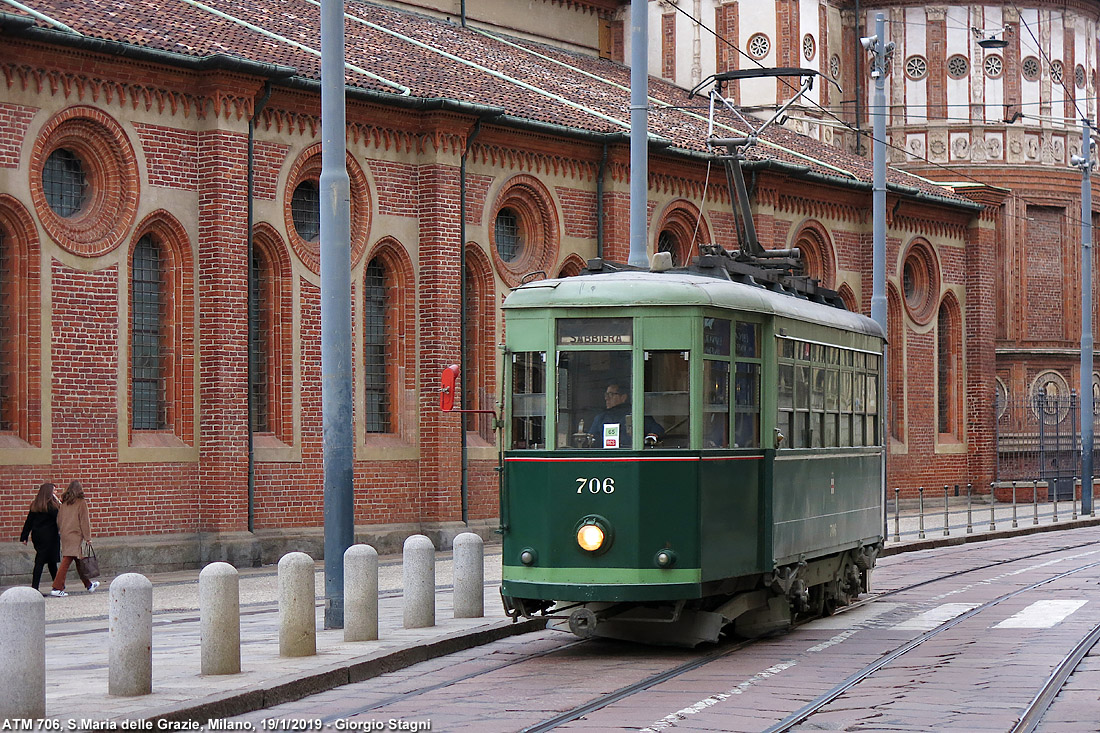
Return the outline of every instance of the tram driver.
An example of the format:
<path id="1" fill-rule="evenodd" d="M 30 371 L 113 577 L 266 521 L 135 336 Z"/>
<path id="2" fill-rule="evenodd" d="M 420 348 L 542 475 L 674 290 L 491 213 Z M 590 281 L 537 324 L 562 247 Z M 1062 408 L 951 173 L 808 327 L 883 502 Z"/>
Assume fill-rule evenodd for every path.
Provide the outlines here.
<path id="1" fill-rule="evenodd" d="M 630 401 L 630 390 L 618 382 L 613 381 L 608 384 L 604 393 L 605 409 L 597 413 L 586 431 L 582 429 L 578 432 L 587 434 L 586 447 L 614 448 L 629 447 L 629 440 L 623 441 L 630 433 L 632 407 Z M 664 436 L 665 430 L 652 416 L 646 415 L 644 419 L 644 428 L 646 445 L 653 445 Z"/>

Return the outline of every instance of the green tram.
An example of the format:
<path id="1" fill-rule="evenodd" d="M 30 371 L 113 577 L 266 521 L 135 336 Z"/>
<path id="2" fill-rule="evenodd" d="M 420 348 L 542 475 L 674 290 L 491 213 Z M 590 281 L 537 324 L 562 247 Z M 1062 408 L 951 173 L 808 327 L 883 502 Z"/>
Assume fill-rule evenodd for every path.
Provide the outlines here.
<path id="1" fill-rule="evenodd" d="M 513 291 L 503 303 L 506 328 L 501 510 L 503 541 L 503 602 L 511 617 L 546 615 L 583 638 L 593 635 L 690 646 L 730 631 L 750 638 L 786 628 L 799 616 L 826 614 L 869 588 L 869 576 L 883 541 L 882 422 L 879 412 L 884 334 L 874 321 L 830 304 L 821 292 L 810 299 L 730 273 L 711 258 L 699 258 L 694 266 L 659 272 L 612 268 L 595 259 L 584 276 L 531 282 Z"/>

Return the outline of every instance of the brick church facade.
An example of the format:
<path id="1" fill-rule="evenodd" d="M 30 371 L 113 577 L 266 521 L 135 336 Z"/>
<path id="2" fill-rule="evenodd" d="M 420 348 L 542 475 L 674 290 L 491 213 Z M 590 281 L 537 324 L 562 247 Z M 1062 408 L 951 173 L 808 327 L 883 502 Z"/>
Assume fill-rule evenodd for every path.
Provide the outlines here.
<path id="1" fill-rule="evenodd" d="M 13 542 L 38 482 L 81 479 L 89 497 L 96 535 L 114 567 L 169 567 L 225 558 L 239 564 L 273 561 L 285 549 L 320 550 L 322 463 L 319 273 L 317 211 L 320 152 L 318 19 L 315 5 L 218 1 L 109 13 L 93 2 L 38 2 L 0 15 L 0 493 L 0 578 L 24 573 L 23 547 Z M 625 261 L 628 249 L 628 69 L 622 66 L 624 3 L 611 0 L 536 1 L 531 15 L 501 29 L 473 15 L 465 28 L 448 2 L 347 5 L 348 169 L 351 178 L 355 468 L 355 519 L 358 537 L 391 552 L 412 532 L 427 532 L 441 545 L 467 526 L 490 536 L 497 517 L 496 441 L 490 422 L 438 412 L 438 375 L 466 349 L 468 406 L 490 408 L 499 397 L 500 300 L 529 274 L 575 275 L 592 256 Z M 999 376 L 1004 248 L 1006 223 L 1013 196 L 1003 188 L 975 183 L 945 187 L 895 168 L 889 175 L 890 338 L 905 347 L 893 354 L 890 485 L 989 482 L 995 468 L 994 417 L 989 401 Z M 765 136 L 748 165 L 758 231 L 766 248 L 801 247 L 811 274 L 839 292 L 852 310 L 870 311 L 871 162 L 830 139 L 779 128 Z M 651 64 L 650 250 L 666 249 L 684 263 L 698 241 L 737 247 L 726 182 L 705 154 L 706 118 Z M 249 271 L 253 276 L 255 339 L 249 338 Z M 533 39 L 539 27 L 555 27 L 558 37 Z M 249 354 L 254 365 L 249 415 Z"/>

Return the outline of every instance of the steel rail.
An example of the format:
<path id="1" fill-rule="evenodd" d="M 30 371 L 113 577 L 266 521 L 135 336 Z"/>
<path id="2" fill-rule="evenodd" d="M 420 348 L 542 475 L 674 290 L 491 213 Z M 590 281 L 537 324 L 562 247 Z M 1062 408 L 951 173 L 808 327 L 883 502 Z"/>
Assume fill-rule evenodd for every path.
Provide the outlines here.
<path id="1" fill-rule="evenodd" d="M 888 664 L 937 635 L 1005 601 L 1042 586 L 1080 572 L 1100 566 L 1100 562 L 1094 562 L 1056 575 L 997 598 L 968 611 L 909 641 L 845 679 L 845 680 L 778 723 L 766 729 L 763 733 L 783 733 L 792 729 L 807 719 Z"/>
<path id="2" fill-rule="evenodd" d="M 1033 733 L 1060 691 L 1085 656 L 1100 640 L 1100 624 L 1097 624 L 1062 661 L 1052 673 L 1035 697 L 1021 715 L 1017 724 L 1011 729 L 1011 733 Z"/>
<path id="3" fill-rule="evenodd" d="M 632 695 L 710 663 L 729 654 L 753 645 L 760 640 L 747 640 L 732 648 L 710 653 L 704 657 L 680 665 L 595 699 L 536 725 L 523 729 L 523 733 L 541 733 L 577 719 Z M 845 606 L 835 616 L 895 595 L 930 584 L 972 573 L 1043 556 L 1093 546 L 1093 541 L 1034 553 L 964 569 L 882 593 Z M 1052 578 L 1045 582 L 1050 582 L 1057 578 Z M 808 619 L 804 624 L 815 619 Z"/>
<path id="4" fill-rule="evenodd" d="M 757 640 L 748 640 L 718 651 L 712 652 L 700 658 L 689 661 L 607 694 L 538 724 L 522 729 L 522 733 L 540 733 L 560 726 L 613 703 L 700 667 L 754 644 Z"/>

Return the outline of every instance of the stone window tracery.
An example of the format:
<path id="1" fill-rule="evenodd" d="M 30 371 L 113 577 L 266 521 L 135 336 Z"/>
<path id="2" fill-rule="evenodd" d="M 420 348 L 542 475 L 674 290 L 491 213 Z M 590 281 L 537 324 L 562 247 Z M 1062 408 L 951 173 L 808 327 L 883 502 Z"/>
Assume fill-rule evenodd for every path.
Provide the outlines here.
<path id="1" fill-rule="evenodd" d="M 762 33 L 757 33 L 750 37 L 747 44 L 747 48 L 750 55 L 757 59 L 761 59 L 768 55 L 770 48 L 770 41 L 766 35 Z"/>
<path id="2" fill-rule="evenodd" d="M 922 56 L 918 55 L 914 55 L 907 58 L 905 62 L 905 73 L 908 78 L 912 80 L 918 80 L 922 79 L 926 76 L 928 69 L 927 60 Z"/>
<path id="3" fill-rule="evenodd" d="M 947 64 L 948 72 L 951 78 L 960 79 L 965 77 L 969 70 L 969 61 L 965 55 L 957 54 L 950 57 Z"/>
<path id="4" fill-rule="evenodd" d="M 809 61 L 813 59 L 816 53 L 816 45 L 815 40 L 812 35 L 808 33 L 804 35 L 802 42 L 802 51 L 805 59 Z"/>
<path id="5" fill-rule="evenodd" d="M 1003 60 L 1001 56 L 994 54 L 990 54 L 985 57 L 983 66 L 986 75 L 991 78 L 998 78 L 1002 75 L 1004 68 Z"/>
<path id="6" fill-rule="evenodd" d="M 838 55 L 834 54 L 830 59 L 829 66 L 830 75 L 835 79 L 838 79 L 840 75 L 840 59 Z"/>
<path id="7" fill-rule="evenodd" d="M 1075 68 L 1075 83 L 1078 88 L 1085 88 L 1086 76 L 1084 67 L 1080 64 L 1077 64 Z"/>
<path id="8" fill-rule="evenodd" d="M 1051 70 L 1050 68 L 1051 79 L 1054 84 L 1061 84 L 1063 78 L 1064 68 L 1061 61 L 1056 60 L 1051 62 Z"/>
<path id="9" fill-rule="evenodd" d="M 1040 74 L 1040 66 L 1037 58 L 1033 56 L 1028 56 L 1022 60 L 1022 69 L 1023 77 L 1029 81 L 1038 81 Z"/>

